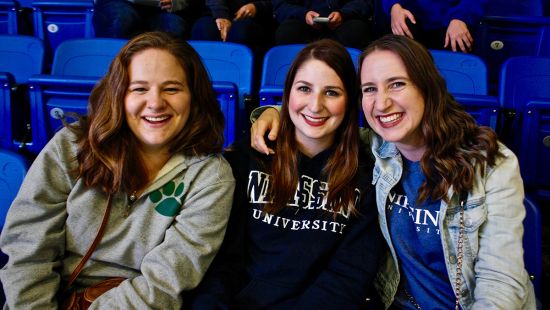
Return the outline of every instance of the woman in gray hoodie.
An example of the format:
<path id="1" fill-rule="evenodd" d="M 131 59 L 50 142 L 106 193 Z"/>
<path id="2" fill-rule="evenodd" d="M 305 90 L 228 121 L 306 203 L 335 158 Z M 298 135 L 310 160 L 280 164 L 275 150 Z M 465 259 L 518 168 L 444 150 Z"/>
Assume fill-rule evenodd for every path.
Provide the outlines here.
<path id="1" fill-rule="evenodd" d="M 0 241 L 1 250 L 9 256 L 9 261 L 0 273 L 9 309 L 58 309 L 58 296 L 65 290 L 67 280 L 94 240 L 108 204 L 112 205 L 103 237 L 70 290 L 79 290 L 111 277 L 127 278 L 120 285 L 104 293 L 91 304 L 90 309 L 143 309 L 147 308 L 176 309 L 181 306 L 181 292 L 194 288 L 199 283 L 217 251 L 224 235 L 232 201 L 234 182 L 231 169 L 220 153 L 223 143 L 223 115 L 216 100 L 206 71 L 197 53 L 185 42 L 163 33 L 145 33 L 128 42 L 114 59 L 107 74 L 94 89 L 90 98 L 88 116 L 58 132 L 37 157 L 8 213 Z"/>

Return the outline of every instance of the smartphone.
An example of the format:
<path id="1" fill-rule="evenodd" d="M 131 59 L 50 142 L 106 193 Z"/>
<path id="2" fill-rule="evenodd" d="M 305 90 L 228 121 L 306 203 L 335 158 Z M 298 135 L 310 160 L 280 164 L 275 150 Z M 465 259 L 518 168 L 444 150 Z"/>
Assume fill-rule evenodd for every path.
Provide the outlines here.
<path id="1" fill-rule="evenodd" d="M 330 21 L 328 17 L 320 17 L 318 16 L 313 18 L 313 22 L 322 24 L 326 24 Z"/>

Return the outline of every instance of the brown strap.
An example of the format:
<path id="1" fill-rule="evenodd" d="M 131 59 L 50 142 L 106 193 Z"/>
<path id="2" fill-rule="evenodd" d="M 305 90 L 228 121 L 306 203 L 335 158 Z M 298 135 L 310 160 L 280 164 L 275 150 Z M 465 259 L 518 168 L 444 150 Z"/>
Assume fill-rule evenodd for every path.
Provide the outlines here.
<path id="1" fill-rule="evenodd" d="M 69 278 L 66 288 L 67 291 L 72 285 L 83 268 L 85 264 L 92 254 L 99 243 L 104 233 L 108 220 L 110 212 L 112 201 L 112 194 L 109 194 L 107 205 L 101 224 L 99 228 L 96 236 L 93 242 L 84 256 L 79 263 L 75 268 Z"/>

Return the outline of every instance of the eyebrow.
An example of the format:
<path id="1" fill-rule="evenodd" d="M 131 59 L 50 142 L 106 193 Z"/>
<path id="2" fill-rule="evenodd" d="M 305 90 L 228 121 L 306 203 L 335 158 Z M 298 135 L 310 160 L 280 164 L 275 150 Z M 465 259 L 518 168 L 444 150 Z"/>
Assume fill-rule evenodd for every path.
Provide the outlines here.
<path id="1" fill-rule="evenodd" d="M 386 84 L 393 82 L 397 80 L 403 80 L 410 81 L 410 79 L 406 77 L 402 76 L 397 76 L 395 77 L 391 77 L 385 80 L 384 81 L 385 85 Z M 362 86 L 370 85 L 374 85 L 376 83 L 370 82 L 365 82 L 367 83 L 363 83 L 359 86 L 363 87 Z"/>
<path id="2" fill-rule="evenodd" d="M 162 86 L 171 84 L 175 84 L 179 85 L 184 86 L 184 84 L 182 81 L 174 80 L 169 80 L 161 83 Z M 131 85 L 136 85 L 149 84 L 149 82 L 144 80 L 135 80 L 137 81 L 132 81 L 128 84 Z"/>
<path id="3" fill-rule="evenodd" d="M 324 86 L 323 89 L 335 89 L 344 90 L 344 88 L 339 86 L 333 85 L 327 85 L 329 86 Z M 301 83 L 305 84 L 309 86 L 313 85 L 313 84 L 304 80 L 298 80 L 294 82 L 293 85 L 295 85 L 299 83 Z"/>

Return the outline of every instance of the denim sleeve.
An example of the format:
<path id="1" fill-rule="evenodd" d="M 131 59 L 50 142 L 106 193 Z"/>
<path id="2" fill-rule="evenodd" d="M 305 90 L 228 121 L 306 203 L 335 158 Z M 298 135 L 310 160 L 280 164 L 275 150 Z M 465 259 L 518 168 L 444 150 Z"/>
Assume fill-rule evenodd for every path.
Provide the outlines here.
<path id="1" fill-rule="evenodd" d="M 518 161 L 514 154 L 508 149 L 504 149 L 505 158 L 499 159 L 494 168 L 489 168 L 485 181 L 485 189 L 487 209 L 487 221 L 480 227 L 479 238 L 479 249 L 475 266 L 475 284 L 473 309 L 521 309 L 532 288 L 524 268 L 522 239 L 523 235 L 523 220 L 525 216 L 525 211 L 523 203 L 524 195 L 523 184 L 520 174 Z"/>

